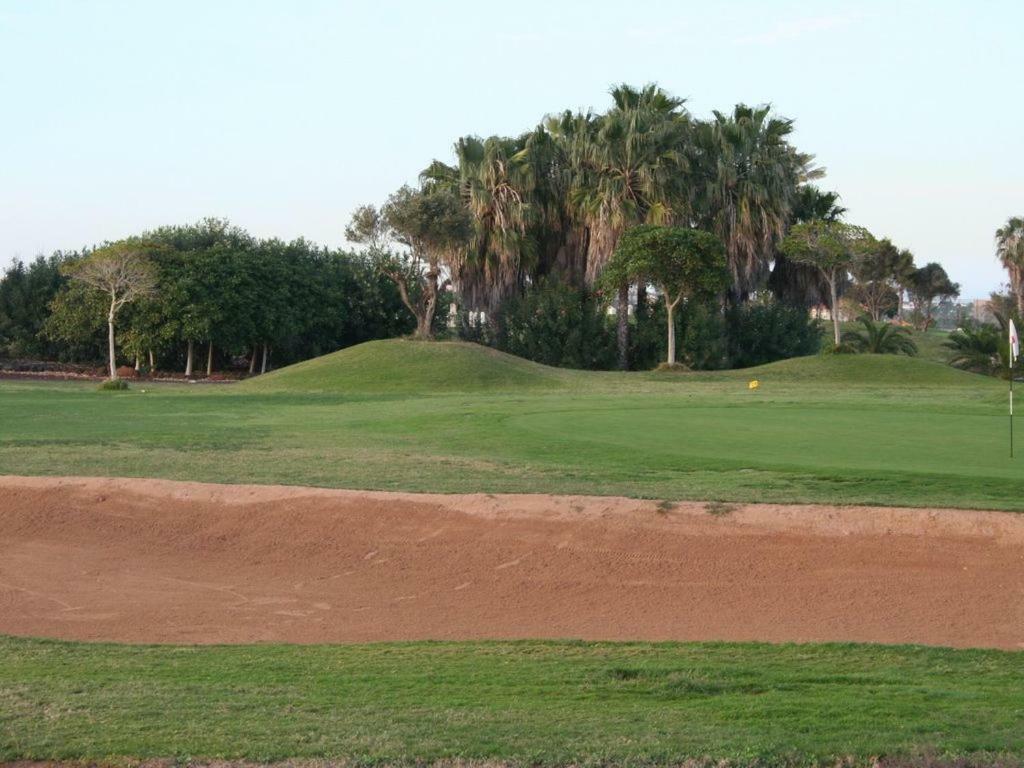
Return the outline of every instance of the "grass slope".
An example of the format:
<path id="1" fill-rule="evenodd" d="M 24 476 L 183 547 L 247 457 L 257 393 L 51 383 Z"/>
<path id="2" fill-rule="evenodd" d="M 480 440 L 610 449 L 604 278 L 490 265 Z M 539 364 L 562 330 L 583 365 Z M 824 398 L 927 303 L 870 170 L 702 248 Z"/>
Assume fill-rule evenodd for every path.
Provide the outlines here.
<path id="1" fill-rule="evenodd" d="M 921 360 L 886 356 L 809 357 L 746 370 L 708 373 L 588 373 L 547 368 L 467 344 L 435 344 L 396 341 L 367 344 L 256 379 L 238 387 L 160 386 L 119 394 L 68 383 L 0 383 L 0 473 L 156 476 L 176 479 L 447 492 L 532 492 L 617 494 L 660 498 L 955 506 L 1024 510 L 1024 476 L 1007 455 L 1006 392 L 1003 383 Z M 751 377 L 762 381 L 758 391 L 746 388 Z"/>
<path id="2" fill-rule="evenodd" d="M 663 765 L 706 756 L 766 764 L 836 764 L 835 756 L 851 756 L 869 766 L 873 756 L 914 754 L 929 750 L 942 755 L 1024 754 L 1024 670 L 1019 653 L 902 647 L 834 645 L 541 643 L 531 642 L 381 644 L 365 646 L 246 646 L 196 647 L 89 645 L 0 637 L 0 759 L 248 758 L 258 760 L 312 757 L 350 758 L 357 763 L 412 763 L 444 758 L 511 761 L 518 764 Z"/>
<path id="3" fill-rule="evenodd" d="M 920 386 L 934 387 L 953 386 L 983 386 L 991 382 L 982 377 L 931 360 L 895 355 L 861 355 L 839 354 L 792 358 L 752 368 L 723 372 L 717 375 L 729 375 L 733 377 L 777 381 L 810 382 L 840 384 L 871 384 L 889 387 Z"/>
<path id="4" fill-rule="evenodd" d="M 404 339 L 394 339 L 365 343 L 287 367 L 245 382 L 241 388 L 256 392 L 289 391 L 378 394 L 382 393 L 512 391 L 559 387 L 563 378 L 557 370 L 478 345 L 464 342 L 422 342 Z"/>

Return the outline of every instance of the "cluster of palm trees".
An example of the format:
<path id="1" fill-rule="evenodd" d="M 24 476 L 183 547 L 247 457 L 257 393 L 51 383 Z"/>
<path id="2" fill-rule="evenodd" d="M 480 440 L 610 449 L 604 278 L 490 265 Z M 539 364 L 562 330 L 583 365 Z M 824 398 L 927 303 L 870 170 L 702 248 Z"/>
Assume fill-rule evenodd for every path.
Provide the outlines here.
<path id="1" fill-rule="evenodd" d="M 726 245 L 738 298 L 763 285 L 777 243 L 788 225 L 800 184 L 819 175 L 810 157 L 795 150 L 788 142 L 793 122 L 772 116 L 768 107 L 737 106 L 731 114 L 716 113 L 710 121 L 693 120 L 682 102 L 653 85 L 638 89 L 622 84 L 612 90 L 613 107 L 604 114 L 564 112 L 518 138 L 464 138 L 457 141 L 455 165 L 435 161 L 423 174 L 425 182 L 455 190 L 467 201 L 474 222 L 474 239 L 457 277 L 457 284 L 477 302 L 490 307 L 533 277 L 554 272 L 572 282 L 593 285 L 626 229 L 643 223 L 692 225 L 715 232 Z"/>
<path id="2" fill-rule="evenodd" d="M 578 288 L 593 288 L 626 229 L 644 223 L 698 227 L 716 234 L 725 245 L 731 277 L 730 300 L 740 302 L 767 285 L 772 264 L 777 262 L 777 245 L 802 210 L 819 206 L 834 214 L 836 197 L 819 192 L 807 183 L 823 174 L 811 157 L 791 145 L 792 121 L 774 115 L 768 107 L 737 106 L 729 113 L 715 112 L 709 120 L 694 119 L 681 100 L 650 84 L 640 89 L 623 84 L 611 90 L 612 106 L 604 113 L 568 111 L 548 117 L 535 129 L 517 137 L 463 137 L 456 142 L 454 163 L 435 161 L 421 173 L 421 194 L 449 194 L 464 202 L 471 224 L 468 242 L 447 260 L 452 284 L 466 308 L 489 312 L 539 278 L 557 279 Z M 820 297 L 818 282 L 810 271 L 787 264 L 772 286 L 777 293 L 800 293 L 809 305 Z M 617 292 L 621 337 L 628 333 L 626 305 L 630 286 L 623 284 Z"/>
<path id="3" fill-rule="evenodd" d="M 787 258 L 779 246 L 796 224 L 825 221 L 839 228 L 845 211 L 835 193 L 820 191 L 812 182 L 824 175 L 811 156 L 792 145 L 793 121 L 775 115 L 769 107 L 740 105 L 702 120 L 690 115 L 684 102 L 652 84 L 639 88 L 621 84 L 611 90 L 612 105 L 604 113 L 568 111 L 546 117 L 536 128 L 516 137 L 461 137 L 455 144 L 454 162 L 433 161 L 420 175 L 419 189 L 402 188 L 379 210 L 367 205 L 358 211 L 345 235 L 387 255 L 380 242 L 396 240 L 409 248 L 410 261 L 382 260 L 396 281 L 424 275 L 418 286 L 401 287 L 407 306 L 417 316 L 419 335 L 430 336 L 433 307 L 441 290 L 451 287 L 464 309 L 490 316 L 507 300 L 542 280 L 586 291 L 603 291 L 603 300 L 617 308 L 619 366 L 628 367 L 630 301 L 634 288 L 638 307 L 645 305 L 648 280 L 641 278 L 611 288 L 600 277 L 627 229 L 646 224 L 692 227 L 713 233 L 724 246 L 730 279 L 725 299 L 735 306 L 764 291 L 789 304 L 807 307 L 833 304 L 846 288 L 875 321 L 899 311 L 906 292 L 925 308 L 923 326 L 930 324 L 933 298 L 956 294 L 956 287 L 937 263 L 917 269 L 912 254 L 885 240 L 870 239 L 875 249 L 840 269 L 839 286 L 806 260 Z M 425 217 L 428 207 L 443 211 L 444 216 Z M 1024 256 L 1015 278 L 1024 280 Z M 432 198 L 432 206 L 418 204 L 417 198 Z"/>

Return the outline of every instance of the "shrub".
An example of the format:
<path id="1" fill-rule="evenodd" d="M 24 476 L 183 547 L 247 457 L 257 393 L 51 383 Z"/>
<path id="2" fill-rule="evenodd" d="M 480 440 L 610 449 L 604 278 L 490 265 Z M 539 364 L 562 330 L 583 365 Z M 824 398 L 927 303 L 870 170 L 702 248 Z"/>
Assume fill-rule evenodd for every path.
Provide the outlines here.
<path id="1" fill-rule="evenodd" d="M 725 326 L 721 311 L 717 305 L 691 301 L 677 308 L 675 315 L 678 360 L 685 367 L 700 370 L 720 369 L 727 366 L 727 346 Z M 658 299 L 637 317 L 632 340 L 631 360 L 633 369 L 649 369 L 658 365 L 665 357 L 666 334 L 664 329 L 667 321 L 664 300 Z"/>
<path id="2" fill-rule="evenodd" d="M 1002 376 L 1008 371 L 1008 342 L 1005 334 L 1001 329 L 991 325 L 968 323 L 949 334 L 944 346 L 951 350 L 950 365 L 960 369 L 987 375 Z"/>
<path id="3" fill-rule="evenodd" d="M 916 343 L 911 339 L 909 330 L 886 322 L 874 322 L 866 314 L 857 319 L 862 327 L 857 330 L 849 330 L 843 333 L 840 346 L 848 346 L 856 352 L 875 354 L 906 354 L 910 356 L 916 355 L 918 351 Z"/>
<path id="4" fill-rule="evenodd" d="M 512 354 L 549 365 L 585 369 L 612 369 L 616 362 L 615 319 L 608 316 L 602 303 L 592 294 L 555 283 L 541 283 L 528 289 L 521 297 L 509 299 L 488 323 L 477 319 L 471 322 L 469 313 L 459 312 L 458 334 L 461 338 L 489 345 Z M 675 313 L 678 361 L 686 367 L 698 370 L 747 367 L 795 356 L 815 354 L 821 347 L 821 322 L 812 320 L 807 310 L 772 301 L 745 305 L 723 312 L 718 302 L 690 301 L 680 306 Z M 630 358 L 633 370 L 650 370 L 666 358 L 666 310 L 664 300 L 660 297 L 639 308 L 632 320 Z"/>
<path id="5" fill-rule="evenodd" d="M 736 368 L 750 367 L 788 358 L 816 354 L 821 348 L 821 326 L 819 321 L 812 319 L 806 309 L 774 301 L 762 303 L 753 303 L 731 308 L 725 313 L 728 342 L 728 355 L 730 366 Z"/>
<path id="6" fill-rule="evenodd" d="M 128 382 L 122 379 L 109 379 L 102 382 L 98 388 L 101 391 L 121 391 L 128 390 L 129 386 Z"/>
<path id="7" fill-rule="evenodd" d="M 482 338 L 497 349 L 547 365 L 583 369 L 600 369 L 613 367 L 615 360 L 615 338 L 614 329 L 600 302 L 590 293 L 554 283 L 542 282 L 530 288 L 521 296 L 507 300 L 486 330 L 477 329 L 475 341 Z"/>

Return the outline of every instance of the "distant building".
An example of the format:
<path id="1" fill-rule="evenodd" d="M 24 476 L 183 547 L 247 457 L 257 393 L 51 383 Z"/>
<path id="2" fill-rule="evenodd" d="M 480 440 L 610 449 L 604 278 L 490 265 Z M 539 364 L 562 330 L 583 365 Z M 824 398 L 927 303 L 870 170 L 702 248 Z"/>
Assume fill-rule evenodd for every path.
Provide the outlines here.
<path id="1" fill-rule="evenodd" d="M 975 299 L 972 303 L 972 316 L 975 321 L 981 323 L 993 323 L 996 321 L 992 306 L 991 301 L 987 299 Z"/>

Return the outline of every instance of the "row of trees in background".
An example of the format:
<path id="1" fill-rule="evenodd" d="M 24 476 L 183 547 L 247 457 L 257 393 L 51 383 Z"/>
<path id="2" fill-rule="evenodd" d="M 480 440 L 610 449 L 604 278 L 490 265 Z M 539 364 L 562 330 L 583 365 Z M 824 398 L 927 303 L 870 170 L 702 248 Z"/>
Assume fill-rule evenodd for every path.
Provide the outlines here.
<path id="1" fill-rule="evenodd" d="M 193 225 L 165 227 L 90 251 L 62 253 L 11 267 L 0 283 L 0 344 L 5 355 L 75 360 L 115 359 L 110 350 L 114 344 L 138 368 L 172 368 L 193 375 L 201 346 L 207 375 L 219 364 L 244 356 L 251 372 L 266 370 L 271 356 L 281 365 L 364 341 L 409 333 L 414 327 L 393 284 L 362 256 L 322 248 L 303 241 L 258 240 L 223 220 L 208 219 Z"/>
<path id="2" fill-rule="evenodd" d="M 853 301 L 875 321 L 901 314 L 905 296 L 912 298 L 917 326 L 928 328 L 936 300 L 957 296 L 958 289 L 938 263 L 916 267 L 912 253 L 845 221 L 838 195 L 813 186 L 823 171 L 791 144 L 793 122 L 745 104 L 702 121 L 689 114 L 683 102 L 653 85 L 637 88 L 624 85 L 612 89 L 612 106 L 604 113 L 563 111 L 518 137 L 465 137 L 456 141 L 454 163 L 434 161 L 420 173 L 418 186 L 400 188 L 381 205 L 358 208 L 344 234 L 363 249 L 357 255 L 328 250 L 302 241 L 258 240 L 218 219 L 154 230 L 89 253 L 59 254 L 11 269 L 0 283 L 0 344 L 8 354 L 96 358 L 98 351 L 119 347 L 138 367 L 176 367 L 191 375 L 203 345 L 209 374 L 218 359 L 245 356 L 251 372 L 265 369 L 272 349 L 278 364 L 320 354 L 360 341 L 406 333 L 429 339 L 442 329 L 544 362 L 582 367 L 648 367 L 659 359 L 674 364 L 679 345 L 684 363 L 696 367 L 752 364 L 817 350 L 819 334 L 808 309 L 825 307 L 832 312 L 834 344 L 840 345 L 839 300 Z"/>

